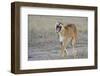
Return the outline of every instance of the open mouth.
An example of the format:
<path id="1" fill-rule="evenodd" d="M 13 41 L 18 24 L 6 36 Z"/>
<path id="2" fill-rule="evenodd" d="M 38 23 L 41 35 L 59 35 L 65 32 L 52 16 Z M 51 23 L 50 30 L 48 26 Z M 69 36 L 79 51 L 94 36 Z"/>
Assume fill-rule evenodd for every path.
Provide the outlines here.
<path id="1" fill-rule="evenodd" d="M 56 26 L 56 32 L 60 32 L 61 28 L 61 26 Z"/>

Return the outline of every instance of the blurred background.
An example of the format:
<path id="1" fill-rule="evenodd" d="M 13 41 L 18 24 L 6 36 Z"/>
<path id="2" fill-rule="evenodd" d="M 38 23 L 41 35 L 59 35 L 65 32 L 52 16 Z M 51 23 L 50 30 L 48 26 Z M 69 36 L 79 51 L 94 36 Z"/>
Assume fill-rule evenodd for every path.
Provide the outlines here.
<path id="1" fill-rule="evenodd" d="M 87 58 L 88 56 L 88 42 L 87 44 L 88 40 L 88 18 L 86 17 L 79 17 L 63 16 L 54 16 L 38 15 L 28 15 L 28 60 L 46 60 L 63 59 L 74 59 L 83 58 Z M 70 42 L 67 48 L 68 52 L 67 56 L 63 57 L 60 54 L 60 45 L 57 33 L 55 31 L 55 25 L 57 21 L 58 23 L 58 21 L 63 23 L 64 25 L 71 24 L 69 23 L 74 24 L 75 24 L 77 28 L 78 32 L 78 37 L 76 46 L 75 50 L 77 51 L 77 56 L 74 58 L 73 51 L 71 44 Z"/>

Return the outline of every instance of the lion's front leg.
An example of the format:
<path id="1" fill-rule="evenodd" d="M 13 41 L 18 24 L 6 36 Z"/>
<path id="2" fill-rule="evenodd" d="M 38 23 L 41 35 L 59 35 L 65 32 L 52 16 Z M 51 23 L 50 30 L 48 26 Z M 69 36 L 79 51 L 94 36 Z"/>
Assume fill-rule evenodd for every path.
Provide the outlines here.
<path id="1" fill-rule="evenodd" d="M 67 54 L 66 43 L 65 41 L 64 41 L 60 43 L 61 45 L 61 53 L 62 57 L 66 56 Z"/>
<path id="2" fill-rule="evenodd" d="M 64 45 L 63 44 L 65 43 L 61 42 L 60 41 L 61 49 L 61 56 L 64 57 Z"/>

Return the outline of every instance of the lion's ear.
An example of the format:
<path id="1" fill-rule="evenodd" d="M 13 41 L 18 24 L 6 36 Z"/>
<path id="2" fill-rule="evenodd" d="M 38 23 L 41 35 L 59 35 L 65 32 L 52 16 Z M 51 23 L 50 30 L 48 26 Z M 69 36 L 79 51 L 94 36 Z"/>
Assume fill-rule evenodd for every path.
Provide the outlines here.
<path id="1" fill-rule="evenodd" d="M 61 22 L 57 22 L 60 24 L 58 25 L 63 25 L 63 23 Z"/>

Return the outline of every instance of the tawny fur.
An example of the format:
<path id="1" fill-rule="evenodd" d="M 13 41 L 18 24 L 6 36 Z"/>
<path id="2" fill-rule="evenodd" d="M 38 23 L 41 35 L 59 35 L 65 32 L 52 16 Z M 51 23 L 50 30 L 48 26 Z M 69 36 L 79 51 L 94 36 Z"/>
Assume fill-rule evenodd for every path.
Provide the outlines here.
<path id="1" fill-rule="evenodd" d="M 68 43 L 69 45 L 70 40 L 71 41 L 73 48 L 73 52 L 75 49 L 74 50 L 77 39 L 77 29 L 75 25 L 76 24 L 69 24 L 64 26 L 63 24 L 58 25 L 61 26 L 61 29 L 58 33 L 59 38 L 61 45 L 61 55 L 64 56 L 67 54 L 67 48 L 66 50 Z"/>

